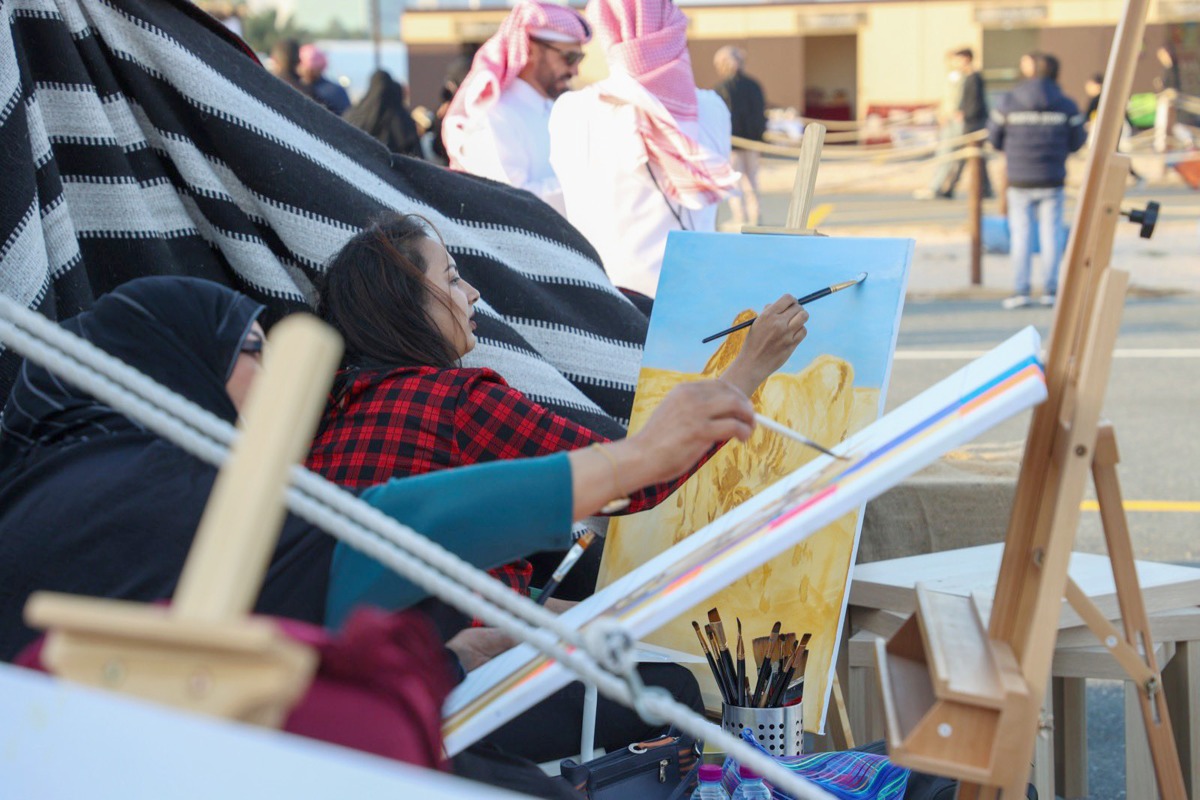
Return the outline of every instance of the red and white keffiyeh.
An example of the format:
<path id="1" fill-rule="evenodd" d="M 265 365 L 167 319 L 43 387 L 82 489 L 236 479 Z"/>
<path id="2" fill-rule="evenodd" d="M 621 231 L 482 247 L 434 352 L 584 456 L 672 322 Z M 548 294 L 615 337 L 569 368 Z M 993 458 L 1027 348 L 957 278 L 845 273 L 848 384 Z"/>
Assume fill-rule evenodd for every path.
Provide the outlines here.
<path id="1" fill-rule="evenodd" d="M 638 127 L 649 159 L 664 172 L 663 191 L 671 199 L 689 208 L 702 208 L 735 193 L 739 176 L 725 158 L 694 140 L 680 129 L 679 121 L 695 121 L 698 116 L 695 82 L 686 43 L 687 19 L 671 0 L 590 0 L 586 12 L 605 50 L 612 76 L 600 85 L 601 96 L 611 102 L 628 103 L 637 109 Z M 622 80 L 623 74 L 633 80 Z"/>
<path id="2" fill-rule="evenodd" d="M 529 61 L 531 36 L 550 41 L 586 43 L 591 39 L 591 29 L 580 14 L 567 6 L 533 0 L 518 0 L 495 34 L 480 47 L 473 59 L 471 68 L 454 97 L 443 121 L 443 139 L 452 169 L 461 170 L 461 154 L 464 143 L 462 134 L 471 118 L 486 112 L 516 79 Z"/>

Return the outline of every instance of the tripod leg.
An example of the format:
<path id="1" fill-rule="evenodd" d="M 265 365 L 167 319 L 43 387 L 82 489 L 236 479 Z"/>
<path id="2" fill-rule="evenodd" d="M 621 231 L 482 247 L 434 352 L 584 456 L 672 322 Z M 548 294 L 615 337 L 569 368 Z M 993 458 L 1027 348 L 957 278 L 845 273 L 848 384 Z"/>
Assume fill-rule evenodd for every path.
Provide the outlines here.
<path id="1" fill-rule="evenodd" d="M 1098 426 L 1092 472 L 1127 641 L 1141 653 L 1153 677 L 1136 688 L 1160 794 L 1164 800 L 1185 800 L 1186 796 L 1181 767 L 1161 678 L 1155 655 L 1149 624 L 1134 565 L 1134 557 L 1116 469 L 1119 457 L 1112 425 L 1105 422 Z"/>

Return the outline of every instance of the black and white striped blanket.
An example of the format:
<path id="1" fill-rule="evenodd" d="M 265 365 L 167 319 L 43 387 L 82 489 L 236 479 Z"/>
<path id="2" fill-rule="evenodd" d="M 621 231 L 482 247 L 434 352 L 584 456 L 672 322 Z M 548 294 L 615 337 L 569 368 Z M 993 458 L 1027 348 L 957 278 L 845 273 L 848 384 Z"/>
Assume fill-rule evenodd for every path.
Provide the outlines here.
<path id="1" fill-rule="evenodd" d="M 149 274 L 187 274 L 228 283 L 269 306 L 269 322 L 311 301 L 311 280 L 331 254 L 370 217 L 384 209 L 422 213 L 438 226 L 464 274 L 481 291 L 479 346 L 466 363 L 493 368 L 535 399 L 608 435 L 619 435 L 631 408 L 647 320 L 611 286 L 588 242 L 551 209 L 526 193 L 398 156 L 274 78 L 223 29 L 183 0 L 0 0 L 0 291 L 58 320 L 88 308 L 96 296 L 131 278 Z M 7 397 L 19 362 L 14 352 L 0 354 L 0 401 Z"/>

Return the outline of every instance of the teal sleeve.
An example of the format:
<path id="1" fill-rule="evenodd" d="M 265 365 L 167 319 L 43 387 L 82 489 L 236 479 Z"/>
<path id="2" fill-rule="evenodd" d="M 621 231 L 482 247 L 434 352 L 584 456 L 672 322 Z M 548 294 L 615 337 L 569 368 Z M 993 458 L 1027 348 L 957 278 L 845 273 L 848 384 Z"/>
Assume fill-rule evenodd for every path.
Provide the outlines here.
<path id="1" fill-rule="evenodd" d="M 478 567 L 485 569 L 498 566 L 539 551 L 565 549 L 570 546 L 573 503 L 570 466 L 566 452 L 543 457 L 492 462 L 393 480 L 364 491 L 361 499 Z M 333 553 L 326 607 L 326 626 L 337 629 L 355 606 L 366 604 L 390 610 L 404 609 L 424 598 L 427 592 L 368 556 L 339 541 Z"/>

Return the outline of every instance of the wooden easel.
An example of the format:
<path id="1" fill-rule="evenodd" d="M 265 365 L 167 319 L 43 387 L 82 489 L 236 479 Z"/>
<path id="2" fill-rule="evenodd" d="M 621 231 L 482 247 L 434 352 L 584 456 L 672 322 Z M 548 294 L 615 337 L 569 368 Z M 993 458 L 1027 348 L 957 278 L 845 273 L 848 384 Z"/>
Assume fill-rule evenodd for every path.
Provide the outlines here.
<path id="1" fill-rule="evenodd" d="M 1129 274 L 1107 268 L 1130 159 L 1115 154 L 1122 114 L 1143 32 L 1147 0 L 1128 0 L 1111 51 L 1095 137 L 1068 247 L 1045 367 L 1048 398 L 1033 414 L 989 622 L 972 598 L 956 598 L 918 589 L 917 611 L 887 643 L 877 643 L 877 668 L 883 694 L 889 752 L 896 763 L 960 779 L 959 798 L 1023 798 L 1039 722 L 1039 709 L 1047 689 L 1061 603 L 1066 597 L 1137 683 L 1160 794 L 1168 800 L 1187 797 L 1136 574 L 1116 473 L 1117 451 L 1112 427 L 1099 421 Z M 1094 478 L 1126 631 L 1123 638 L 1086 596 L 1068 580 L 1067 568 L 1079 519 L 1080 504 L 1089 468 Z"/>
<path id="2" fill-rule="evenodd" d="M 50 631 L 42 658 L 55 674 L 80 683 L 110 689 L 189 710 L 277 728 L 308 686 L 318 664 L 315 651 L 288 638 L 271 621 L 246 617 L 258 595 L 284 516 L 283 496 L 290 468 L 301 460 L 315 431 L 341 350 L 340 337 L 313 317 L 297 315 L 280 322 L 272 331 L 265 369 L 251 390 L 244 416 L 246 423 L 213 487 L 171 607 L 49 593 L 35 593 L 25 607 L 27 623 Z"/>
<path id="3" fill-rule="evenodd" d="M 804 127 L 794 183 L 789 205 L 785 226 L 743 226 L 741 233 L 821 236 L 816 230 L 807 227 L 815 190 L 815 186 L 826 130 L 825 126 L 810 122 Z"/>
<path id="4" fill-rule="evenodd" d="M 810 122 L 804 128 L 797 163 L 797 170 L 784 226 L 743 226 L 741 233 L 783 235 L 824 236 L 816 230 L 807 227 L 815 192 L 815 186 L 823 144 L 827 130 L 825 126 Z M 836 749 L 842 750 L 854 748 L 854 741 L 844 697 L 838 676 L 835 671 L 831 687 L 831 714 L 827 715 L 830 738 Z"/>

